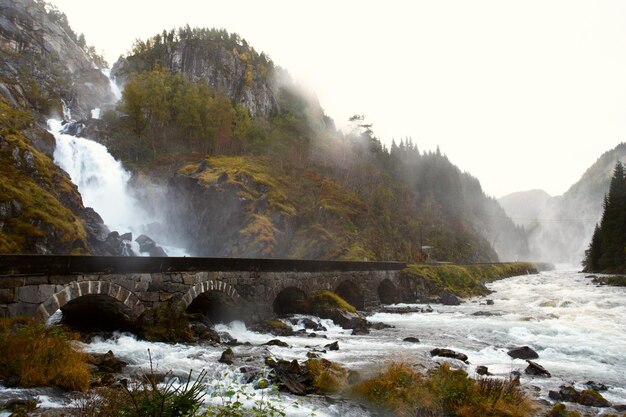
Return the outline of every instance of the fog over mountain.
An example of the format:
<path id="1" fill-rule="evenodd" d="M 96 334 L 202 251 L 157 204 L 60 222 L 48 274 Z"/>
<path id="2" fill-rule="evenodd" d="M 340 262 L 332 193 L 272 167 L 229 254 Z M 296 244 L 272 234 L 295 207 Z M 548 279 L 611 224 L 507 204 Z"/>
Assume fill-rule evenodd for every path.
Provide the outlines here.
<path id="1" fill-rule="evenodd" d="M 613 149 L 602 154 L 594 164 L 585 171 L 580 180 L 573 185 L 561 196 L 547 198 L 548 194 L 540 190 L 535 190 L 510 194 L 499 199 L 501 205 L 516 224 L 524 226 L 528 234 L 530 257 L 555 262 L 579 265 L 589 244 L 595 226 L 600 220 L 604 195 L 608 192 L 610 180 L 616 161 L 626 161 L 626 143 L 621 143 Z"/>

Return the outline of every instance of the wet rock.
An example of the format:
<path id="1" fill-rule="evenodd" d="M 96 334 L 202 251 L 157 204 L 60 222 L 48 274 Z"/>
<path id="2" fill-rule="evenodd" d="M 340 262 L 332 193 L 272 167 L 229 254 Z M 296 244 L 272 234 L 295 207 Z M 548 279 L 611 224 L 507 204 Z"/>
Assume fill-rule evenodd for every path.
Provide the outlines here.
<path id="1" fill-rule="evenodd" d="M 27 415 L 26 413 L 33 411 L 37 408 L 37 402 L 36 398 L 32 397 L 26 397 L 24 398 L 18 398 L 10 399 L 6 402 L 4 404 L 2 408 L 10 411 L 14 414 L 11 414 L 17 416 Z"/>
<path id="2" fill-rule="evenodd" d="M 521 347 L 515 348 L 508 351 L 507 354 L 511 357 L 515 359 L 521 359 L 526 360 L 531 359 L 535 359 L 539 358 L 538 353 L 528 346 L 523 346 Z"/>
<path id="3" fill-rule="evenodd" d="M 612 405 L 600 394 L 594 390 L 585 390 L 581 392 L 577 402 L 582 405 L 587 406 L 604 408 Z"/>
<path id="4" fill-rule="evenodd" d="M 561 401 L 577 403 L 586 406 L 606 408 L 604 407 L 610 407 L 610 403 L 600 394 L 594 390 L 585 390 L 581 392 L 577 391 L 573 386 L 563 386 L 557 391 L 549 391 L 549 398 L 557 401 Z"/>
<path id="5" fill-rule="evenodd" d="M 296 322 L 292 324 L 298 324 L 300 323 L 305 326 L 303 327 L 308 330 L 312 330 L 316 332 L 319 331 L 327 331 L 327 329 L 322 325 L 308 318 L 304 318 L 299 320 L 293 320 Z"/>
<path id="6" fill-rule="evenodd" d="M 588 388 L 599 392 L 608 390 L 608 388 L 605 384 L 599 383 L 597 383 L 593 381 L 587 381 L 585 384 Z"/>
<path id="7" fill-rule="evenodd" d="M 451 358 L 455 359 L 460 360 L 467 363 L 468 358 L 467 355 L 449 349 L 441 348 L 437 348 L 430 351 L 431 356 L 435 356 Z"/>
<path id="8" fill-rule="evenodd" d="M 203 323 L 195 322 L 190 324 L 190 329 L 196 338 L 201 341 L 209 341 L 215 344 L 221 343 L 221 338 L 219 334 L 213 329 Z"/>
<path id="9" fill-rule="evenodd" d="M 310 351 L 305 355 L 310 359 L 315 359 L 320 357 L 321 356 L 317 353 Z"/>
<path id="10" fill-rule="evenodd" d="M 323 347 L 329 349 L 327 350 L 335 351 L 339 350 L 339 346 L 338 341 L 336 341 L 334 342 L 326 345 Z"/>
<path id="11" fill-rule="evenodd" d="M 164 249 L 161 247 L 157 245 L 153 247 L 148 251 L 148 252 L 151 257 L 168 257 L 168 256 Z"/>
<path id="12" fill-rule="evenodd" d="M 407 337 L 403 339 L 404 342 L 413 343 L 420 343 L 419 339 L 416 337 Z"/>
<path id="13" fill-rule="evenodd" d="M 269 319 L 256 323 L 251 326 L 251 330 L 261 333 L 269 333 L 276 336 L 293 336 L 294 332 L 292 328 L 281 321 L 276 319 Z"/>
<path id="14" fill-rule="evenodd" d="M 310 386 L 311 382 L 305 369 L 295 360 L 289 362 L 284 360 L 280 360 L 272 366 L 274 373 L 274 380 L 279 383 L 279 387 L 283 388 L 293 394 L 302 396 L 307 394 L 307 391 L 312 391 L 312 389 L 307 389 L 307 386 Z"/>
<path id="15" fill-rule="evenodd" d="M 494 301 L 491 299 L 487 299 L 486 301 L 486 305 L 494 305 Z"/>
<path id="16" fill-rule="evenodd" d="M 525 373 L 529 375 L 538 376 L 542 376 L 551 377 L 551 374 L 542 366 L 535 362 L 528 360 L 525 361 L 528 363 L 528 367 L 525 369 Z"/>
<path id="17" fill-rule="evenodd" d="M 622 404 L 618 405 L 613 405 L 612 408 L 619 412 L 626 412 L 626 404 Z"/>
<path id="18" fill-rule="evenodd" d="M 229 346 L 222 354 L 218 362 L 223 363 L 230 365 L 233 364 L 235 356 L 233 351 Z"/>
<path id="19" fill-rule="evenodd" d="M 362 316 L 357 313 L 349 312 L 334 308 L 324 312 L 326 313 L 319 316 L 321 317 L 328 318 L 340 326 L 344 329 L 354 329 L 358 327 L 367 327 L 367 322 Z"/>
<path id="20" fill-rule="evenodd" d="M 367 328 L 367 323 L 362 323 L 353 329 L 351 334 L 354 335 L 365 335 L 370 333 L 370 331 L 368 327 Z"/>
<path id="21" fill-rule="evenodd" d="M 368 322 L 368 327 L 371 329 L 380 330 L 390 328 L 394 328 L 394 326 L 385 323 L 379 322 Z"/>
<path id="22" fill-rule="evenodd" d="M 440 302 L 445 305 L 455 306 L 461 304 L 461 299 L 457 296 L 448 292 L 443 292 L 440 297 Z"/>
<path id="23" fill-rule="evenodd" d="M 269 346 L 290 347 L 289 346 L 286 342 L 284 342 L 278 339 L 273 339 L 264 344 L 264 345 Z"/>
<path id="24" fill-rule="evenodd" d="M 263 371 L 259 368 L 255 367 L 250 367 L 247 366 L 239 368 L 239 370 L 243 375 L 243 381 L 246 383 L 251 383 L 261 376 L 263 375 Z"/>
<path id="25" fill-rule="evenodd" d="M 123 368 L 127 366 L 127 363 L 123 361 L 116 358 L 113 352 L 109 350 L 106 354 L 93 353 L 87 355 L 87 362 L 97 367 L 100 372 L 111 373 L 117 373 L 122 372 Z"/>
<path id="26" fill-rule="evenodd" d="M 120 234 L 120 239 L 128 241 L 132 241 L 132 232 L 128 232 L 121 235 Z"/>
<path id="27" fill-rule="evenodd" d="M 488 371 L 488 367 L 486 366 L 477 366 L 476 371 L 477 374 L 483 376 L 487 376 L 492 374 Z"/>
<path id="28" fill-rule="evenodd" d="M 501 316 L 501 313 L 492 312 L 484 311 L 478 311 L 471 314 L 474 316 L 481 316 L 486 317 L 497 316 Z"/>

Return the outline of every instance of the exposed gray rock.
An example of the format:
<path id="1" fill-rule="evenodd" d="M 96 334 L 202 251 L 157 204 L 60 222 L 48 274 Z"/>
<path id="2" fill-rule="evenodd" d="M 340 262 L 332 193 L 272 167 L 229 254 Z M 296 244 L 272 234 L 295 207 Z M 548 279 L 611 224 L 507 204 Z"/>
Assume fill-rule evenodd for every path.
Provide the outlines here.
<path id="1" fill-rule="evenodd" d="M 223 363 L 230 365 L 233 364 L 235 356 L 234 353 L 230 347 L 229 346 L 222 354 L 218 362 Z"/>
<path id="2" fill-rule="evenodd" d="M 457 296 L 453 294 L 447 292 L 443 292 L 440 298 L 442 304 L 447 305 L 455 306 L 456 305 L 460 305 L 461 303 L 461 299 Z"/>
<path id="3" fill-rule="evenodd" d="M 511 357 L 515 359 L 521 359 L 525 360 L 530 359 L 535 359 L 539 358 L 538 353 L 528 346 L 523 346 L 521 347 L 515 348 L 508 351 L 507 354 Z"/>
<path id="4" fill-rule="evenodd" d="M 529 375 L 538 376 L 542 376 L 551 377 L 551 374 L 542 366 L 535 362 L 528 360 L 525 361 L 528 363 L 528 367 L 525 369 L 525 373 Z"/>
<path id="5" fill-rule="evenodd" d="M 463 361 L 463 362 L 467 362 L 468 358 L 465 354 L 454 351 L 450 349 L 441 348 L 437 348 L 430 351 L 431 356 L 435 356 L 451 358 Z"/>

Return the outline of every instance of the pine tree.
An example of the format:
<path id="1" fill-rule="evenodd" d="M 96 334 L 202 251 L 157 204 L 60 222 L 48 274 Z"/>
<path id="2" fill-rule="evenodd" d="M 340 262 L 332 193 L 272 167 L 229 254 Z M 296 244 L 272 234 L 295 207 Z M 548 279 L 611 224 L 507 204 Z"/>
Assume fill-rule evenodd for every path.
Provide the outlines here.
<path id="1" fill-rule="evenodd" d="M 603 206 L 604 210 L 600 224 L 596 228 L 588 249 L 585 253 L 586 257 L 583 263 L 586 271 L 595 272 L 616 272 L 625 270 L 626 228 L 626 175 L 624 171 L 624 167 L 621 162 L 617 162 L 610 185 L 609 192 L 605 197 Z"/>

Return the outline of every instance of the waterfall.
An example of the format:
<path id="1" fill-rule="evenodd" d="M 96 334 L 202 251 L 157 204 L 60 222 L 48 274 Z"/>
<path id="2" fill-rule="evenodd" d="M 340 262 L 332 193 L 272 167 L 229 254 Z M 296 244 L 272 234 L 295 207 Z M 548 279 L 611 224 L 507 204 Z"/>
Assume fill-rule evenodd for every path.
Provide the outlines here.
<path id="1" fill-rule="evenodd" d="M 69 174 L 72 181 L 76 184 L 81 195 L 85 206 L 91 207 L 99 213 L 108 227 L 123 232 L 130 230 L 136 233 L 141 231 L 141 226 L 154 221 L 149 215 L 139 208 L 139 204 L 129 191 L 128 186 L 130 175 L 124 168 L 120 162 L 115 160 L 105 147 L 98 143 L 87 139 L 64 134 L 62 124 L 59 120 L 49 119 L 48 125 L 56 140 L 56 148 L 54 154 L 54 162 Z"/>

